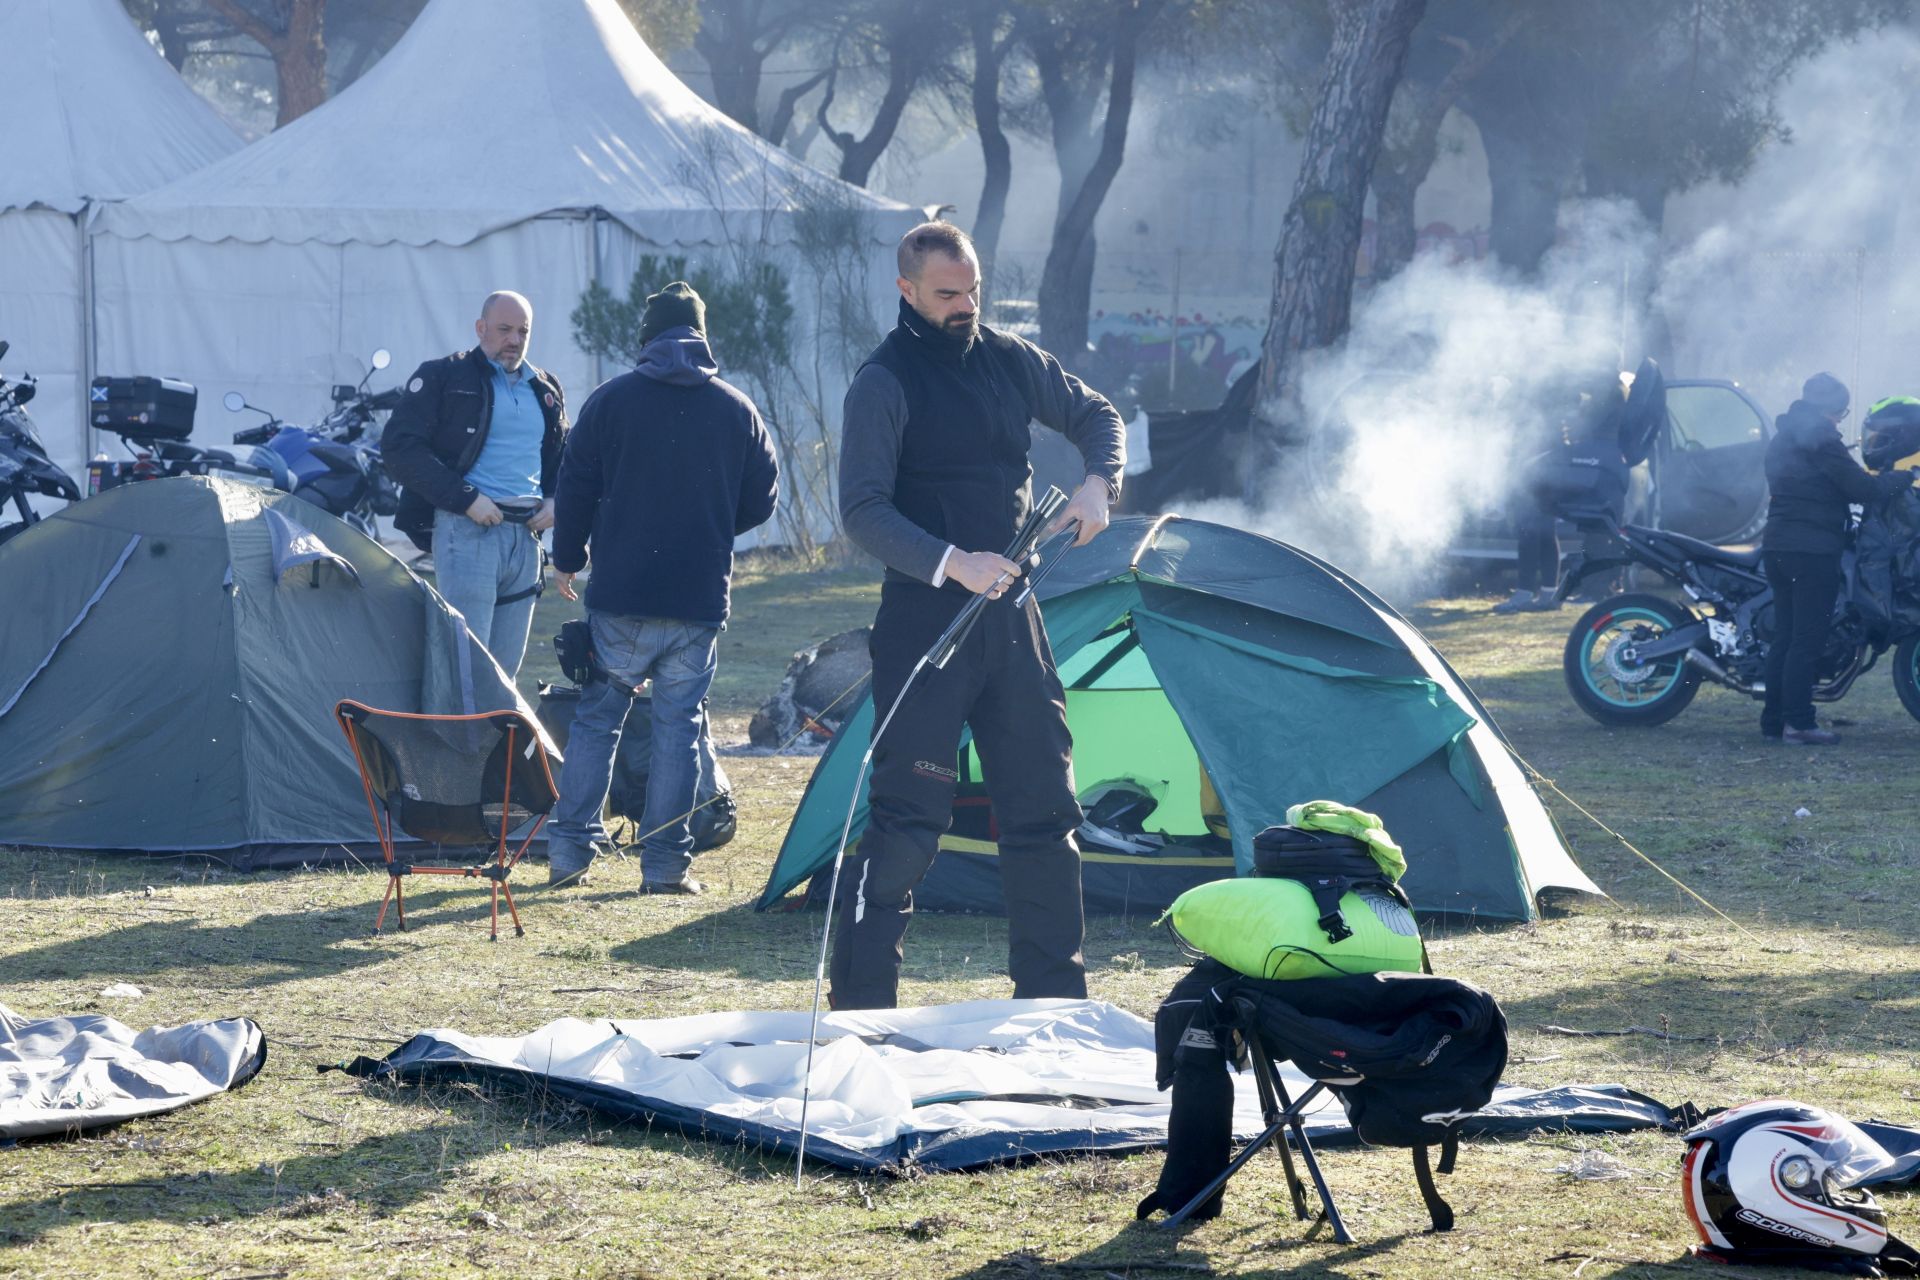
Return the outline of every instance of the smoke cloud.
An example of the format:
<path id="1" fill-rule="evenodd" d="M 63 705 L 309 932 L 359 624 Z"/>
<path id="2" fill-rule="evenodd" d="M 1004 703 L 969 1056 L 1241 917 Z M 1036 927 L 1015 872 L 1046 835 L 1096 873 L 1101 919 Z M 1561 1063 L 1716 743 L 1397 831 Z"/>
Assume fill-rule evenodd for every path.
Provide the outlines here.
<path id="1" fill-rule="evenodd" d="M 1490 262 L 1454 262 L 1426 254 L 1395 279 L 1358 297 L 1351 337 L 1338 350 L 1314 355 L 1303 372 L 1299 412 L 1309 437 L 1256 510 L 1236 501 L 1203 504 L 1187 514 L 1238 524 L 1311 550 L 1392 595 L 1425 587 L 1448 548 L 1501 546 L 1484 538 L 1490 519 L 1505 514 L 1516 469 L 1542 449 L 1571 405 L 1571 392 L 1609 369 L 1632 369 L 1646 353 L 1660 357 L 1668 377 L 1728 379 L 1745 385 L 1771 415 L 1784 411 L 1809 373 L 1829 369 L 1854 388 L 1854 428 L 1868 404 L 1891 393 L 1920 394 L 1920 301 L 1920 254 L 1913 253 L 1910 140 L 1920 129 L 1920 99 L 1910 90 L 1920 69 L 1920 37 L 1900 30 L 1837 46 L 1807 64 L 1780 93 L 1790 141 L 1767 148 L 1742 183 L 1710 185 L 1670 201 L 1663 236 L 1626 203 L 1575 201 L 1563 207 L 1560 239 L 1536 280 L 1522 281 Z"/>
<path id="2" fill-rule="evenodd" d="M 1274 500 L 1255 511 L 1243 503 L 1211 503 L 1189 514 L 1238 524 L 1308 549 L 1391 594 L 1418 586 L 1449 547 L 1480 534 L 1479 526 L 1504 516 L 1516 467 L 1546 448 L 1578 395 L 1608 373 L 1637 361 L 1633 280 L 1655 257 L 1655 237 L 1629 205 L 1595 202 L 1568 207 L 1561 240 L 1535 279 L 1523 282 L 1490 261 L 1454 263 L 1426 254 L 1360 301 L 1349 338 L 1337 351 L 1312 356 L 1301 380 L 1301 411 L 1308 438 L 1289 473 L 1275 476 Z"/>

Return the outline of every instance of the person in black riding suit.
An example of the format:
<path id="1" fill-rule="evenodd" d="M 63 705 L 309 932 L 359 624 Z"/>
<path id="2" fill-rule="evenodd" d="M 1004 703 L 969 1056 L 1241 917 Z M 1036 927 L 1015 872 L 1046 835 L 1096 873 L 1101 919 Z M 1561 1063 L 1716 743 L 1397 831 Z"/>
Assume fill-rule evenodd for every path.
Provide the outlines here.
<path id="1" fill-rule="evenodd" d="M 1806 380 L 1800 397 L 1776 421 L 1776 432 L 1766 451 L 1765 470 L 1771 496 L 1762 542 L 1765 573 L 1774 590 L 1773 642 L 1768 654 L 1761 731 L 1768 740 L 1795 745 L 1833 745 L 1839 736 L 1817 726 L 1811 692 L 1827 641 L 1840 581 L 1850 504 L 1870 504 L 1900 491 L 1913 481 L 1913 473 L 1870 474 L 1851 457 L 1837 427 L 1849 411 L 1849 388 L 1824 371 Z"/>

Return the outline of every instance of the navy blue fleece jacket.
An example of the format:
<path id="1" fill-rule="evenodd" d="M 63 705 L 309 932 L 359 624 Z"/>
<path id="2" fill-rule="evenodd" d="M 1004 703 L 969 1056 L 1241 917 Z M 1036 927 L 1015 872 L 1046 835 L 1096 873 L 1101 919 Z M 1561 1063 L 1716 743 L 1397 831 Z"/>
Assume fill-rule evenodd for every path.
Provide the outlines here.
<path id="1" fill-rule="evenodd" d="M 555 492 L 553 563 L 560 572 L 579 573 L 593 554 L 585 604 L 595 611 L 720 625 L 729 614 L 733 540 L 771 517 L 778 498 L 778 467 L 769 435 L 752 400 L 719 377 L 705 338 L 686 326 L 667 331 L 645 347 L 634 371 L 611 378 L 590 395 L 567 439 Z"/>

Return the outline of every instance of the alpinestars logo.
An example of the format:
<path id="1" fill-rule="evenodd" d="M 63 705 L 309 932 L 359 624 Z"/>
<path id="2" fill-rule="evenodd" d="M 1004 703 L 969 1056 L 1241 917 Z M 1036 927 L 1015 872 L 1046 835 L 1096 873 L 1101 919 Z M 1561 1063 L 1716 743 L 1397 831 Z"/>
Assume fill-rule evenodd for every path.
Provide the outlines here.
<path id="1" fill-rule="evenodd" d="M 950 781 L 957 781 L 958 777 L 957 771 L 926 760 L 915 761 L 913 768 L 915 772 L 924 776 L 935 777 Z"/>
<path id="2" fill-rule="evenodd" d="M 1833 1247 L 1835 1242 L 1829 1239 L 1777 1221 L 1744 1207 L 1735 1214 L 1739 1220 L 1768 1231 L 1806 1243 L 1826 1247 Z"/>

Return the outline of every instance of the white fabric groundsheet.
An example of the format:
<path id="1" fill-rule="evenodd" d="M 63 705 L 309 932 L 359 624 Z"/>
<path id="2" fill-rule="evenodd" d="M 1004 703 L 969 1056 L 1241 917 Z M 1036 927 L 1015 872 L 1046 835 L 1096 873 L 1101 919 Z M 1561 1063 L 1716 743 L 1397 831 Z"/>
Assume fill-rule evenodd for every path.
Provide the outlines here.
<path id="1" fill-rule="evenodd" d="M 138 1032 L 109 1017 L 92 1015 L 31 1021 L 0 1005 L 0 1139 L 13 1140 L 81 1131 L 176 1109 L 245 1083 L 265 1064 L 266 1046 L 260 1027 L 249 1019 L 205 1021 Z"/>
<path id="2" fill-rule="evenodd" d="M 1170 1096 L 1156 1090 L 1152 1023 L 1104 1002 L 1081 1000 L 1001 1000 L 904 1010 L 822 1013 L 807 1115 L 807 1151 L 826 1161 L 856 1168 L 960 1168 L 1052 1152 L 1143 1149 L 1165 1145 Z M 416 1080 L 459 1078 L 524 1079 L 603 1111 L 675 1124 L 690 1132 L 790 1150 L 798 1143 L 809 1017 L 805 1012 L 741 1012 L 644 1021 L 559 1019 L 521 1038 L 468 1036 L 452 1030 L 423 1031 L 382 1062 L 363 1059 L 351 1068 L 357 1074 Z M 1251 1076 L 1241 1081 L 1234 1127 L 1243 1138 L 1261 1130 Z M 1323 1094 L 1312 1124 L 1346 1127 L 1341 1107 Z M 1297 1096 L 1309 1083 L 1289 1069 L 1285 1082 Z"/>

